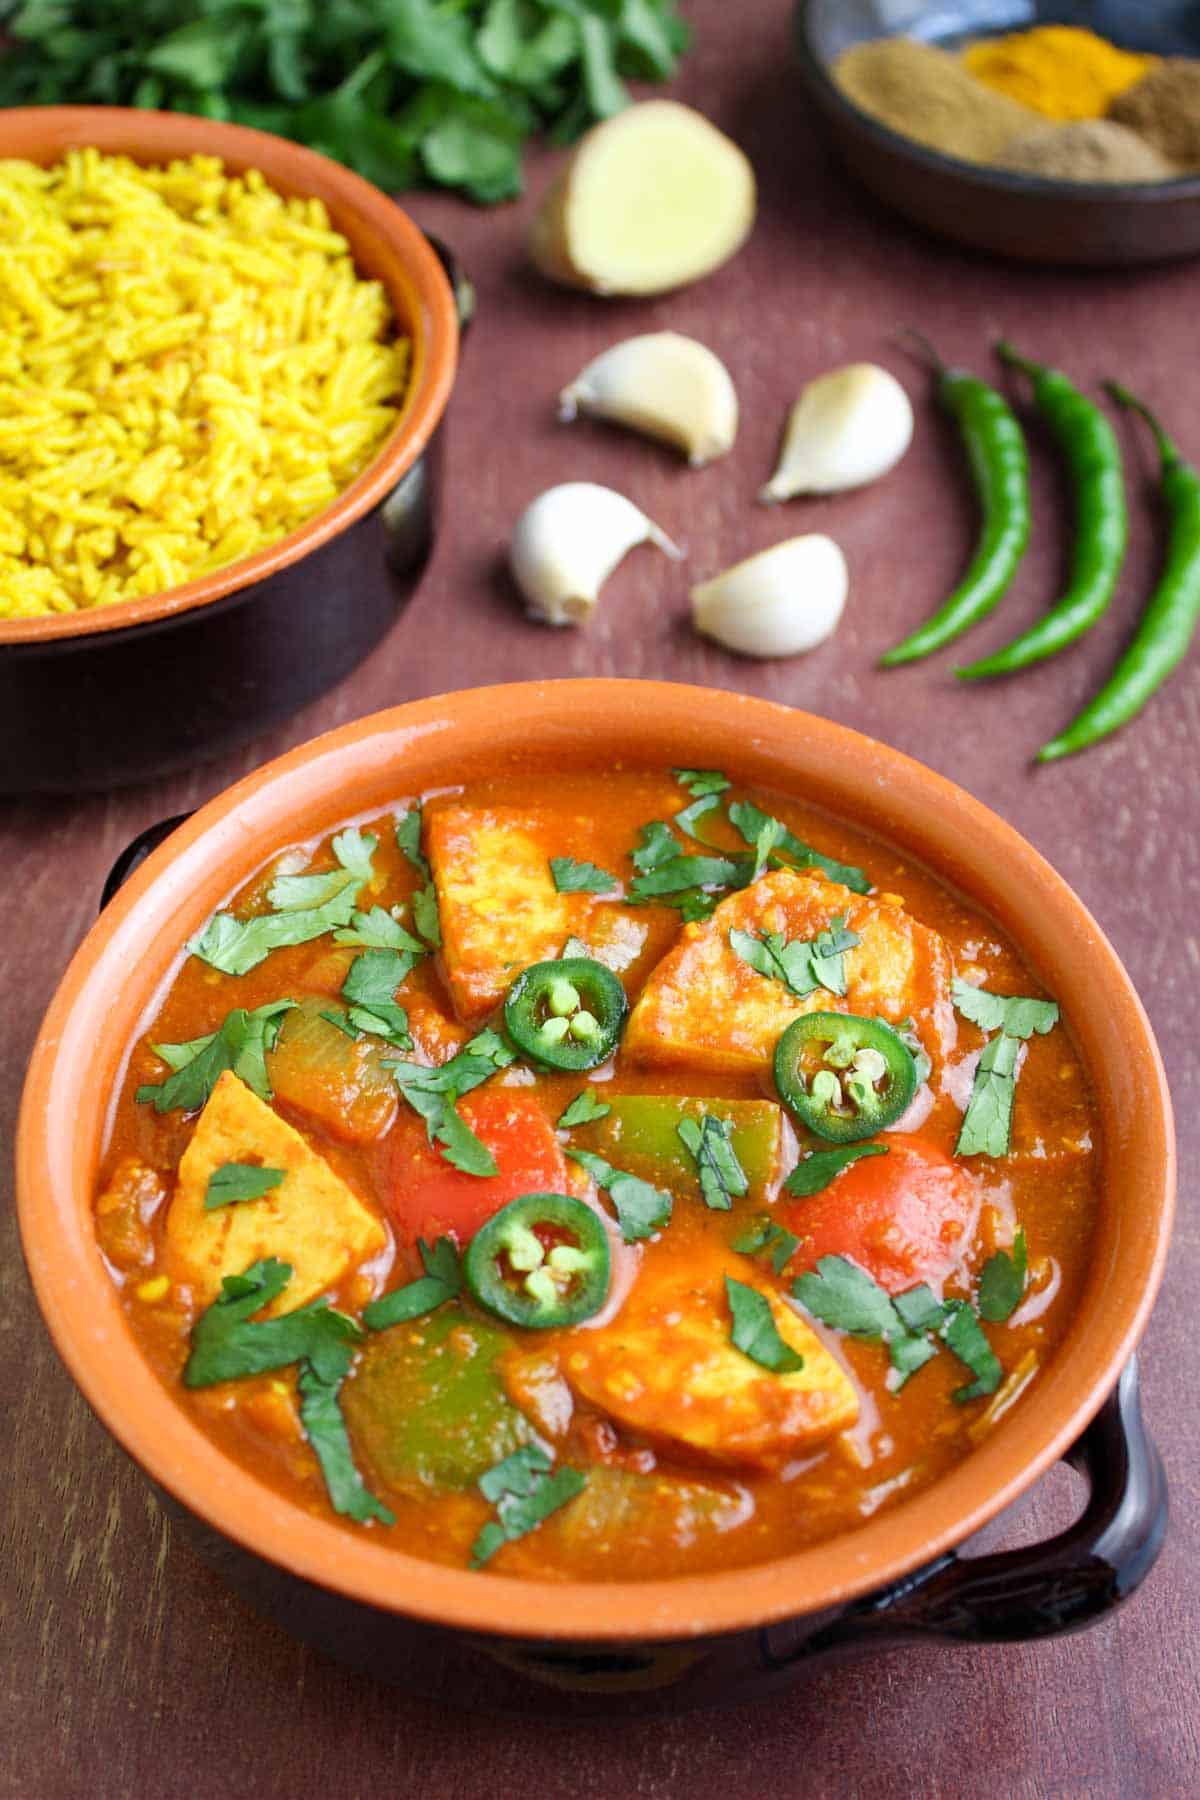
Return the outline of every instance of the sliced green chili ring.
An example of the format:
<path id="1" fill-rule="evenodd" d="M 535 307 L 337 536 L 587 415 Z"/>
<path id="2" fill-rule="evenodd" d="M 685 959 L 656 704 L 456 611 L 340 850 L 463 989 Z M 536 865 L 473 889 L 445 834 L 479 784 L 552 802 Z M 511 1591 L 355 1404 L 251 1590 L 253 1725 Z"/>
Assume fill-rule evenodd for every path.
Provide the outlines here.
<path id="1" fill-rule="evenodd" d="M 591 958 L 562 958 L 529 966 L 514 982 L 505 1001 L 504 1018 L 509 1037 L 522 1053 L 548 1068 L 581 1072 L 598 1066 L 615 1053 L 627 1010 L 626 996 L 619 980 L 607 967 Z"/>
<path id="2" fill-rule="evenodd" d="M 592 1209 L 574 1197 L 553 1193 L 524 1194 L 506 1205 L 472 1238 L 462 1263 L 467 1288 L 480 1306 L 503 1321 L 529 1330 L 573 1326 L 593 1316 L 605 1302 L 609 1286 L 610 1256 L 608 1236 L 603 1224 Z"/>
<path id="3" fill-rule="evenodd" d="M 774 1081 L 783 1102 L 807 1128 L 820 1137 L 837 1144 L 868 1139 L 894 1123 L 908 1107 L 917 1085 L 915 1060 L 897 1033 L 881 1021 L 850 1014 L 818 1012 L 799 1016 L 780 1037 L 774 1057 Z"/>

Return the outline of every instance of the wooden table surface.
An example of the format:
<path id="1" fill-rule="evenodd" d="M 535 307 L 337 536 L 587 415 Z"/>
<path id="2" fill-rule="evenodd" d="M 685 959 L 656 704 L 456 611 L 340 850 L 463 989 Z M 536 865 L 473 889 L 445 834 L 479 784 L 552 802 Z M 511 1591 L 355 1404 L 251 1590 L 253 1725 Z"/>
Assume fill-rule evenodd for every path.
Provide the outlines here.
<path id="1" fill-rule="evenodd" d="M 1122 426 L 1134 494 L 1132 551 L 1113 614 L 1076 650 L 1009 686 L 966 692 L 950 679 L 947 658 L 881 675 L 874 660 L 951 585 L 970 545 L 974 519 L 955 441 L 930 404 L 925 376 L 891 342 L 898 324 L 919 324 L 949 357 L 988 371 L 988 345 L 1001 331 L 1086 384 L 1119 373 L 1155 404 L 1200 458 L 1195 265 L 1129 273 L 1052 272 L 998 264 L 925 239 L 863 198 L 828 162 L 807 122 L 790 65 L 783 0 L 693 6 L 698 43 L 675 89 L 743 142 L 761 178 L 761 217 L 747 250 L 705 284 L 648 304 L 607 304 L 550 290 L 527 271 L 521 249 L 532 201 L 484 212 L 440 196 L 415 196 L 412 213 L 456 247 L 478 286 L 479 306 L 448 424 L 446 501 L 435 558 L 411 608 L 365 666 L 317 705 L 235 758 L 133 791 L 1 809 L 4 1027 L 0 1040 L 0 1135 L 9 1143 L 25 1064 L 44 1006 L 88 923 L 113 856 L 144 825 L 204 801 L 253 765 L 333 724 L 407 698 L 485 682 L 554 675 L 664 676 L 763 694 L 838 719 L 918 756 L 1000 811 L 1058 866 L 1111 935 L 1145 999 L 1169 1065 L 1178 1112 L 1184 1180 L 1173 1257 L 1141 1354 L 1146 1412 L 1167 1460 L 1174 1516 L 1166 1550 L 1145 1589 L 1116 1617 L 1069 1641 L 995 1648 L 901 1648 L 813 1678 L 784 1702 L 614 1726 L 490 1717 L 484 1694 L 465 1693 L 452 1713 L 342 1670 L 251 1615 L 172 1532 L 144 1484 L 78 1399 L 42 1331 L 20 1259 L 5 1167 L 0 1275 L 3 1588 L 0 1592 L 0 1788 L 5 1796 L 377 1796 L 389 1792 L 447 1797 L 819 1795 L 1154 1796 L 1200 1793 L 1195 1305 L 1200 1253 L 1190 1173 L 1200 1150 L 1197 1031 L 1200 681 L 1195 656 L 1137 725 L 1084 757 L 1034 772 L 1028 754 L 1068 718 L 1107 668 L 1153 573 L 1157 530 L 1145 442 Z M 599 348 L 633 331 L 669 327 L 701 337 L 730 365 L 744 418 L 733 456 L 697 473 L 660 448 L 597 426 L 557 426 L 554 395 Z M 509 526 L 525 503 L 551 481 L 575 477 L 618 485 L 689 550 L 684 570 L 643 549 L 621 566 L 588 630 L 553 634 L 524 622 L 498 569 Z M 771 512 L 754 505 L 788 403 L 805 378 L 850 359 L 878 359 L 901 375 L 917 403 L 917 441 L 899 470 L 875 489 Z M 830 530 L 848 554 L 852 598 L 836 638 L 803 660 L 753 665 L 701 644 L 687 628 L 686 584 L 788 534 Z M 1009 602 L 971 641 L 981 651 L 1037 615 L 1063 571 L 1067 511 L 1051 455 L 1035 433 L 1035 541 Z M 1061 1469 L 1038 1489 L 1006 1541 L 1056 1529 L 1079 1496 Z M 532 163 L 531 194 L 541 191 L 550 157 Z"/>

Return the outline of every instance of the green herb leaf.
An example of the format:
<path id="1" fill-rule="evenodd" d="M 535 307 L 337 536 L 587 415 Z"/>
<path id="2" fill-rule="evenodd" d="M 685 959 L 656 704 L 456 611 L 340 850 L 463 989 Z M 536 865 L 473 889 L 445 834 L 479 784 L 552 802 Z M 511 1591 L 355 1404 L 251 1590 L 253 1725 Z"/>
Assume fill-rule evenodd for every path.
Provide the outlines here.
<path id="1" fill-rule="evenodd" d="M 413 920 L 417 931 L 429 947 L 438 948 L 442 942 L 436 890 L 432 882 L 413 894 L 411 903 Z"/>
<path id="2" fill-rule="evenodd" d="M 432 1249 L 423 1238 L 417 1241 L 426 1274 L 368 1304 L 363 1310 L 363 1322 L 370 1330 L 380 1330 L 426 1314 L 462 1291 L 461 1265 L 453 1242 L 447 1237 L 440 1237 Z"/>
<path id="3" fill-rule="evenodd" d="M 645 874 L 639 876 L 629 885 L 628 897 L 635 902 L 654 900 L 664 895 L 678 894 L 690 888 L 727 887 L 740 884 L 745 870 L 743 865 L 726 857 L 677 854 L 669 860 L 659 862 Z"/>
<path id="4" fill-rule="evenodd" d="M 984 1154 L 994 1157 L 1006 1155 L 1010 1147 L 1017 1064 L 1022 1041 L 1003 1032 L 989 1040 L 979 1059 L 967 1108 L 962 1121 L 954 1152 L 961 1156 Z"/>
<path id="5" fill-rule="evenodd" d="M 769 1300 L 757 1289 L 725 1276 L 725 1289 L 732 1320 L 731 1343 L 751 1360 L 774 1373 L 783 1374 L 793 1373 L 803 1368 L 803 1358 L 780 1336 Z"/>
<path id="6" fill-rule="evenodd" d="M 484 1526 L 471 1549 L 470 1567 L 481 1568 L 502 1545 L 525 1536 L 580 1493 L 586 1485 L 586 1475 L 567 1464 L 553 1471 L 552 1455 L 535 1443 L 516 1450 L 481 1476 L 478 1485 L 483 1497 L 496 1508 L 497 1519 Z"/>
<path id="7" fill-rule="evenodd" d="M 254 1164 L 229 1162 L 214 1170 L 207 1183 L 204 1205 L 206 1212 L 227 1205 L 250 1201 L 261 1197 L 281 1184 L 285 1177 L 285 1171 Z"/>
<path id="8" fill-rule="evenodd" d="M 425 1119 L 429 1143 L 439 1145 L 447 1161 L 465 1172 L 485 1178 L 498 1172 L 493 1155 L 455 1111 L 455 1100 L 515 1061 L 515 1053 L 496 1032 L 488 1029 L 472 1038 L 456 1055 L 440 1066 L 432 1067 L 409 1062 L 385 1061 L 384 1067 L 390 1069 L 406 1100 Z"/>
<path id="9" fill-rule="evenodd" d="M 175 1072 L 163 1083 L 139 1086 L 135 1099 L 152 1104 L 157 1112 L 198 1110 L 205 1104 L 222 1073 L 229 1068 L 265 1102 L 273 1098 L 264 1056 L 274 1048 L 283 1015 L 297 1004 L 290 999 L 265 1004 L 251 1012 L 238 1007 L 229 1013 L 216 1033 L 182 1044 L 157 1044 L 153 1048 Z"/>
<path id="10" fill-rule="evenodd" d="M 737 956 L 763 976 L 780 982 L 798 997 L 805 997 L 820 988 L 843 997 L 848 989 L 843 955 L 862 941 L 857 934 L 847 929 L 845 917 L 839 914 L 813 941 L 787 940 L 779 933 L 752 934 L 735 927 L 728 932 L 728 941 Z"/>
<path id="11" fill-rule="evenodd" d="M 1000 1030 L 1010 1037 L 1024 1040 L 1035 1034 L 1047 1034 L 1059 1020 L 1059 1009 L 1056 1002 L 1018 996 L 1000 996 L 955 978 L 952 984 L 952 999 L 956 1008 L 962 1015 L 984 1031 Z"/>
<path id="12" fill-rule="evenodd" d="M 711 848 L 711 842 L 699 828 L 702 819 L 720 807 L 720 795 L 712 794 L 697 799 L 673 816 L 673 823 L 679 830 L 703 843 L 709 843 Z"/>
<path id="13" fill-rule="evenodd" d="M 241 920 L 229 913 L 217 913 L 187 947 L 189 952 L 227 975 L 241 976 L 262 962 L 276 948 L 302 944 L 350 923 L 361 883 L 351 872 L 343 870 L 312 876 L 277 876 L 268 894 L 277 910 Z"/>
<path id="14" fill-rule="evenodd" d="M 317 1458 L 332 1507 L 338 1513 L 363 1524 L 375 1520 L 390 1526 L 395 1524 L 395 1515 L 366 1486 L 355 1464 L 339 1400 L 340 1383 L 349 1367 L 351 1352 L 347 1349 L 342 1373 L 332 1380 L 321 1376 L 311 1362 L 303 1363 L 298 1381 L 300 1419 L 309 1442 Z"/>
<path id="15" fill-rule="evenodd" d="M 362 1331 L 353 1319 L 333 1309 L 325 1297 L 297 1310 L 257 1322 L 252 1317 L 279 1297 L 292 1277 L 292 1266 L 274 1258 L 258 1260 L 240 1275 L 223 1279 L 221 1295 L 198 1317 L 192 1331 L 190 1353 L 183 1372 L 183 1383 L 191 1389 L 262 1373 L 308 1359 L 320 1379 L 341 1379 L 346 1347 L 361 1341 Z"/>
<path id="16" fill-rule="evenodd" d="M 407 1050 L 412 1048 L 406 1010 L 395 1001 L 396 990 L 412 969 L 412 958 L 410 954 L 389 949 L 369 949 L 356 956 L 351 964 L 341 991 L 342 997 L 350 1003 L 348 1016 L 350 1024 L 358 1029 L 381 1037 L 398 1048 Z"/>
<path id="17" fill-rule="evenodd" d="M 1027 1251 L 1024 1229 L 1019 1227 L 1015 1235 L 1011 1254 L 1002 1248 L 987 1259 L 980 1274 L 977 1296 L 978 1310 L 983 1319 L 997 1323 L 1005 1322 L 1016 1309 L 1024 1294 L 1027 1271 Z"/>
<path id="18" fill-rule="evenodd" d="M 558 1129 L 570 1129 L 602 1119 L 612 1111 L 611 1105 L 598 1099 L 594 1088 L 585 1088 L 572 1100 L 557 1121 Z"/>
<path id="19" fill-rule="evenodd" d="M 867 1340 L 880 1339 L 903 1329 L 890 1296 L 864 1271 L 844 1256 L 828 1255 L 817 1260 L 816 1271 L 803 1274 L 793 1284 L 792 1293 L 813 1315 L 829 1326 Z"/>
<path id="20" fill-rule="evenodd" d="M 672 1196 L 648 1182 L 616 1169 L 603 1158 L 591 1152 L 568 1148 L 565 1154 L 582 1166 L 611 1198 L 624 1241 L 631 1242 L 651 1237 L 669 1223 L 673 1207 Z"/>
<path id="21" fill-rule="evenodd" d="M 794 1196 L 807 1197 L 824 1190 L 844 1170 L 858 1160 L 887 1153 L 888 1145 L 873 1143 L 855 1143 L 809 1154 L 800 1161 L 784 1183 L 785 1190 Z"/>
<path id="22" fill-rule="evenodd" d="M 962 1404 L 995 1391 L 1002 1379 L 1003 1371 L 972 1307 L 965 1301 L 952 1301 L 946 1306 L 947 1317 L 940 1334 L 947 1347 L 975 1376 L 975 1381 L 954 1391 L 953 1398 L 956 1403 Z"/>
<path id="23" fill-rule="evenodd" d="M 329 1008 L 321 1011 L 319 1015 L 322 1019 L 334 1026 L 353 1041 L 358 1041 L 362 1033 L 349 1022 L 346 1011 L 342 1009 Z"/>
<path id="24" fill-rule="evenodd" d="M 356 825 L 345 829 L 333 838 L 331 847 L 341 866 L 363 884 L 369 883 L 373 877 L 372 857 L 378 846 L 378 838 L 372 833 L 363 833 Z"/>
<path id="25" fill-rule="evenodd" d="M 733 1148 L 730 1121 L 706 1112 L 698 1120 L 685 1116 L 677 1126 L 678 1136 L 696 1161 L 703 1199 L 707 1207 L 714 1210 L 730 1210 L 733 1196 L 743 1196 L 748 1190 L 748 1181 Z"/>
<path id="26" fill-rule="evenodd" d="M 631 860 L 639 873 L 646 874 L 681 855 L 681 847 L 666 823 L 660 820 L 647 823 L 639 828 L 639 845 L 631 853 Z"/>
<path id="27" fill-rule="evenodd" d="M 377 904 L 367 912 L 355 911 L 347 928 L 334 931 L 334 942 L 344 945 L 359 945 L 366 948 L 390 949 L 406 953 L 413 959 L 427 954 L 427 946 L 409 933 L 400 922 L 400 908 L 394 908 L 389 912 Z"/>
<path id="28" fill-rule="evenodd" d="M 767 814 L 750 801 L 730 802 L 727 810 L 730 821 L 748 844 L 755 845 L 766 826 L 779 827 L 773 848 L 774 860 L 781 863 L 785 857 L 795 867 L 820 869 L 833 880 L 860 894 L 871 892 L 872 883 L 865 872 L 856 866 L 844 864 L 817 851 L 798 838 L 780 821 Z"/>
<path id="29" fill-rule="evenodd" d="M 431 877 L 430 866 L 421 848 L 422 826 L 422 811 L 419 805 L 412 808 L 397 820 L 395 831 L 396 843 L 401 852 L 428 883 Z"/>
<path id="30" fill-rule="evenodd" d="M 894 1296 L 893 1304 L 905 1327 L 912 1332 L 931 1331 L 939 1329 L 947 1314 L 947 1305 L 937 1299 L 927 1284 L 921 1283 Z"/>
<path id="31" fill-rule="evenodd" d="M 718 796 L 730 788 L 731 782 L 722 772 L 714 770 L 704 770 L 681 768 L 673 768 L 672 773 L 676 780 L 696 799 L 711 796 Z"/>
<path id="32" fill-rule="evenodd" d="M 769 1261 L 775 1273 L 780 1276 L 800 1245 L 800 1238 L 764 1215 L 751 1227 L 731 1240 L 731 1248 L 739 1253 L 752 1256 L 770 1252 Z"/>
<path id="33" fill-rule="evenodd" d="M 588 892 L 603 894 L 616 890 L 619 885 L 615 877 L 592 863 L 567 857 L 551 857 L 549 864 L 555 888 L 559 893 Z"/>

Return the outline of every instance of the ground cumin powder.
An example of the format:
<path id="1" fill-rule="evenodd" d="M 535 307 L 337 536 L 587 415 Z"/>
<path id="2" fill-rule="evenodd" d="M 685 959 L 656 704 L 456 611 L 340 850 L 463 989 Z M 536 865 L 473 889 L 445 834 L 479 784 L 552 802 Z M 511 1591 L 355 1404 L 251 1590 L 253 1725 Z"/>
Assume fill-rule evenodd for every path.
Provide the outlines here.
<path id="1" fill-rule="evenodd" d="M 843 52 L 832 68 L 837 84 L 856 105 L 898 133 L 945 154 L 980 163 L 996 163 L 1004 147 L 1016 137 L 1041 122 L 1041 115 L 978 82 L 956 55 L 908 37 L 893 37 L 864 42 Z"/>
<path id="2" fill-rule="evenodd" d="M 1058 180 L 1114 183 L 1168 180 L 1179 171 L 1133 131 L 1111 120 L 1091 119 L 1059 124 L 1046 123 L 1011 141 L 1000 155 L 1001 165 L 1007 169 Z"/>
<path id="3" fill-rule="evenodd" d="M 1109 116 L 1132 130 L 1180 169 L 1192 171 L 1200 169 L 1200 61 L 1189 59 L 1169 59 L 1160 64 L 1140 82 L 1113 103 Z"/>

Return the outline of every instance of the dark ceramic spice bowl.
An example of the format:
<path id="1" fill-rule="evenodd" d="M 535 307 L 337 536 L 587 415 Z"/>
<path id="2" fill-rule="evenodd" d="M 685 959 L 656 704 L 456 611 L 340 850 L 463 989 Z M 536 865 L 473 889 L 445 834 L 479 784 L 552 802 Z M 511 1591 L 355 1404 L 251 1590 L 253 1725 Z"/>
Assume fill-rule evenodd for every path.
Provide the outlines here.
<path id="1" fill-rule="evenodd" d="M 239 562 L 154 596 L 79 612 L 0 620 L 0 793 L 70 792 L 150 779 L 230 750 L 267 730 L 350 673 L 389 629 L 415 586 L 431 545 L 437 486 L 435 434 L 448 402 L 456 368 L 459 332 L 454 293 L 440 252 L 387 196 L 335 162 L 271 134 L 201 118 L 108 107 L 44 108 L 0 111 L 0 156 L 50 165 L 72 148 L 88 146 L 151 163 L 198 153 L 220 157 L 232 172 L 254 167 L 281 193 L 318 197 L 350 245 L 360 272 L 381 281 L 412 348 L 410 382 L 397 423 L 376 458 L 333 504 L 284 538 Z"/>
<path id="2" fill-rule="evenodd" d="M 903 136 L 860 109 L 837 85 L 830 67 L 852 45 L 901 32 L 953 48 L 965 38 L 1053 22 L 1090 28 L 1125 47 L 1158 54 L 1200 56 L 1200 14 L 1174 0 L 1082 0 L 1074 4 L 1021 0 L 906 0 L 799 0 L 793 17 L 801 80 L 831 141 L 849 170 L 882 201 L 926 229 L 967 245 L 1027 261 L 1059 265 L 1122 266 L 1200 254 L 1200 174 L 1160 182 L 1123 184 L 1068 182 L 986 167 L 947 156 Z"/>
<path id="3" fill-rule="evenodd" d="M 262 768 L 181 824 L 156 848 L 124 859 L 102 915 L 73 959 L 43 1024 L 27 1077 L 18 1136 L 18 1199 L 23 1245 L 40 1306 L 62 1359 L 97 1414 L 199 1537 L 203 1549 L 247 1598 L 299 1636 L 413 1692 L 510 1705 L 569 1691 L 573 1708 L 654 1706 L 742 1698 L 788 1684 L 830 1654 L 918 1636 L 950 1643 L 997 1642 L 1069 1632 L 1101 1618 L 1135 1590 L 1155 1562 L 1167 1520 L 1163 1468 L 1141 1425 L 1132 1357 L 1161 1279 L 1172 1215 L 1175 1166 L 1170 1096 L 1148 1020 L 1113 949 L 1070 888 L 1019 835 L 960 789 L 896 752 L 831 722 L 737 694 L 652 682 L 593 680 L 488 688 L 414 703 L 352 723 Z M 969 1456 L 926 1491 L 809 1550 L 732 1571 L 641 1582 L 540 1582 L 437 1565 L 306 1511 L 227 1458 L 180 1409 L 141 1356 L 97 1247 L 92 1206 L 111 1095 L 125 1058 L 186 939 L 278 848 L 389 807 L 400 797 L 496 770 L 600 769 L 618 761 L 634 766 L 719 765 L 739 782 L 794 793 L 902 848 L 995 918 L 1063 1009 L 1094 1088 L 1104 1145 L 1100 1207 L 1085 1293 L 1062 1346 L 1020 1403 Z M 962 1546 L 1064 1456 L 1087 1474 L 1091 1496 L 1078 1523 L 1047 1542 L 977 1557 Z"/>

